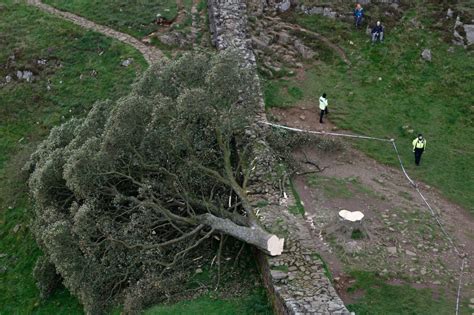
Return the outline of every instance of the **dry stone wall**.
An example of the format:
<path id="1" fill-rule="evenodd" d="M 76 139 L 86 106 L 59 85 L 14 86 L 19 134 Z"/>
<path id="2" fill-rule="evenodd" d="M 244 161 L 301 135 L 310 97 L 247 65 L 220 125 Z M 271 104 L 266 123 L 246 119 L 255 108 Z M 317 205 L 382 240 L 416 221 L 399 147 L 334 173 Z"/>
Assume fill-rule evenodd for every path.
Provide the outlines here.
<path id="1" fill-rule="evenodd" d="M 255 184 L 250 187 L 253 205 L 258 211 L 258 216 L 262 224 L 269 230 L 285 238 L 285 249 L 282 255 L 274 257 L 267 256 L 259 252 L 257 256 L 265 284 L 270 293 L 274 308 L 277 314 L 350 314 L 344 305 L 325 273 L 323 263 L 317 255 L 317 248 L 310 228 L 302 215 L 296 215 L 289 212 L 288 208 L 295 203 L 294 198 L 274 189 L 265 183 L 267 178 L 272 177 L 272 170 L 276 163 L 270 150 L 261 136 L 265 130 L 258 124 L 258 120 L 265 120 L 263 96 L 258 105 L 254 130 L 250 130 L 248 135 L 255 144 L 254 154 L 257 158 L 256 168 L 252 181 Z M 247 6 L 244 0 L 208 0 L 208 11 L 212 41 L 218 50 L 223 50 L 231 48 L 239 51 L 243 55 L 244 66 L 256 68 L 256 60 L 248 30 L 247 15 Z"/>

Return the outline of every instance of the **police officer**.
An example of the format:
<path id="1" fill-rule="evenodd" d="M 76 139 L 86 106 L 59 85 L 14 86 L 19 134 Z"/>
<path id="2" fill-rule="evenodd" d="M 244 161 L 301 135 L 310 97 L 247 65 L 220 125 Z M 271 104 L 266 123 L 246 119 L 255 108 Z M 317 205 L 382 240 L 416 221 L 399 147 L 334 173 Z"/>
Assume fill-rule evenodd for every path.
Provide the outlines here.
<path id="1" fill-rule="evenodd" d="M 324 94 L 319 98 L 320 118 L 320 123 L 324 123 L 323 120 L 323 118 L 324 114 L 328 115 L 328 101 L 326 97 L 326 93 L 322 93 Z"/>
<path id="2" fill-rule="evenodd" d="M 422 134 L 418 134 L 418 137 L 414 139 L 412 143 L 413 145 L 413 150 L 415 157 L 415 163 L 418 167 L 419 166 L 421 158 L 421 156 L 424 151 L 426 147 L 426 139 L 423 138 Z"/>

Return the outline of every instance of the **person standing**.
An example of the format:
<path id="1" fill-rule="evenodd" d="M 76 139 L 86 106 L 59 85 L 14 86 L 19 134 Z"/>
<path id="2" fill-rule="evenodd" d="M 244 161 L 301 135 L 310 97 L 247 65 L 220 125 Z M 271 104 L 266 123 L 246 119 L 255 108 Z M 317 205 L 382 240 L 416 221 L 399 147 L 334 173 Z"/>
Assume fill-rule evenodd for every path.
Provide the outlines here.
<path id="1" fill-rule="evenodd" d="M 324 94 L 319 98 L 320 118 L 320 123 L 324 123 L 323 120 L 323 118 L 324 114 L 328 115 L 328 101 L 326 97 L 326 93 L 322 93 Z"/>
<path id="2" fill-rule="evenodd" d="M 355 24 L 356 28 L 360 28 L 359 27 L 362 23 L 362 22 L 364 15 L 364 10 L 360 4 L 361 3 L 357 3 L 353 13 L 354 15 Z"/>
<path id="3" fill-rule="evenodd" d="M 413 150 L 415 157 L 415 163 L 418 167 L 419 166 L 422 154 L 426 148 L 426 139 L 421 135 L 423 134 L 418 134 L 418 137 L 414 139 L 412 143 L 413 145 Z"/>
<path id="4" fill-rule="evenodd" d="M 378 39 L 381 43 L 383 41 L 384 37 L 384 29 L 380 21 L 377 21 L 376 25 L 374 27 L 371 32 L 372 36 L 372 43 L 375 43 Z"/>

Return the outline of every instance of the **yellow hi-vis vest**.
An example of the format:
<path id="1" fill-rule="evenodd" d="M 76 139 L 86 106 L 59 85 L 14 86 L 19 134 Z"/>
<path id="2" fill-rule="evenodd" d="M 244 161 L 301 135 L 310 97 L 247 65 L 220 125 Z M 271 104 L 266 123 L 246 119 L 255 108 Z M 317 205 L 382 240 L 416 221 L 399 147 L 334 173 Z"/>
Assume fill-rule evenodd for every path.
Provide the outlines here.
<path id="1" fill-rule="evenodd" d="M 426 147 L 426 140 L 424 138 L 421 140 L 418 139 L 418 137 L 414 139 L 412 143 L 413 145 L 413 150 L 415 150 L 415 148 L 421 149 L 425 149 Z"/>

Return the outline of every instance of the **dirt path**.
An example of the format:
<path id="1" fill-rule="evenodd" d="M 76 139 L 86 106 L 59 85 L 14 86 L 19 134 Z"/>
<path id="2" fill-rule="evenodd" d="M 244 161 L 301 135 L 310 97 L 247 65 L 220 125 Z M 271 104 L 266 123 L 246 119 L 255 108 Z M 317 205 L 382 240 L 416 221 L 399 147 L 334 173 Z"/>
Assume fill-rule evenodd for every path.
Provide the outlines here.
<path id="1" fill-rule="evenodd" d="M 344 141 L 342 151 L 324 151 L 315 147 L 305 147 L 293 155 L 300 163 L 300 168 L 305 171 L 317 171 L 311 163 L 317 164 L 324 171 L 294 178 L 294 183 L 304 205 L 308 222 L 313 228 L 315 241 L 337 280 L 336 285 L 345 303 L 352 303 L 357 296 L 350 296 L 346 291 L 349 281 L 347 271 L 353 269 L 374 271 L 388 277 L 393 284 L 406 283 L 418 288 L 425 287 L 432 288 L 436 294 L 442 294 L 444 289 L 448 289 L 449 300 L 454 302 L 459 276 L 460 258 L 456 254 L 417 193 L 412 187 L 399 169 L 382 165 L 351 147 L 349 142 Z M 463 208 L 446 200 L 437 190 L 423 183 L 418 182 L 420 189 L 433 207 L 439 214 L 441 221 L 459 248 L 468 255 L 467 264 L 463 278 L 462 295 L 464 301 L 474 297 L 474 277 L 471 269 L 474 263 L 474 218 Z M 326 119 L 324 124 L 320 125 L 316 106 L 309 104 L 284 110 L 275 108 L 271 113 L 281 124 L 304 129 L 322 131 L 331 131 L 337 128 Z M 357 240 L 342 234 L 338 226 L 338 211 L 343 209 L 354 211 L 362 211 L 365 215 L 364 233 L 369 237 Z M 392 151 L 390 144 L 380 143 Z"/>
<path id="2" fill-rule="evenodd" d="M 68 12 L 61 11 L 48 5 L 43 3 L 39 0 L 28 0 L 27 3 L 40 9 L 46 12 L 72 22 L 75 24 L 87 29 L 95 31 L 112 38 L 116 39 L 137 49 L 144 57 L 148 64 L 152 64 L 161 59 L 167 59 L 164 55 L 158 48 L 144 44 L 144 43 L 130 35 L 122 33 L 105 26 L 97 24 L 84 18 Z"/>
<path id="3" fill-rule="evenodd" d="M 191 35 L 193 46 L 193 48 L 195 48 L 197 43 L 196 40 L 197 40 L 198 26 L 198 11 L 197 7 L 200 1 L 201 0 L 193 0 L 192 8 L 191 10 L 192 18 L 191 31 Z"/>

